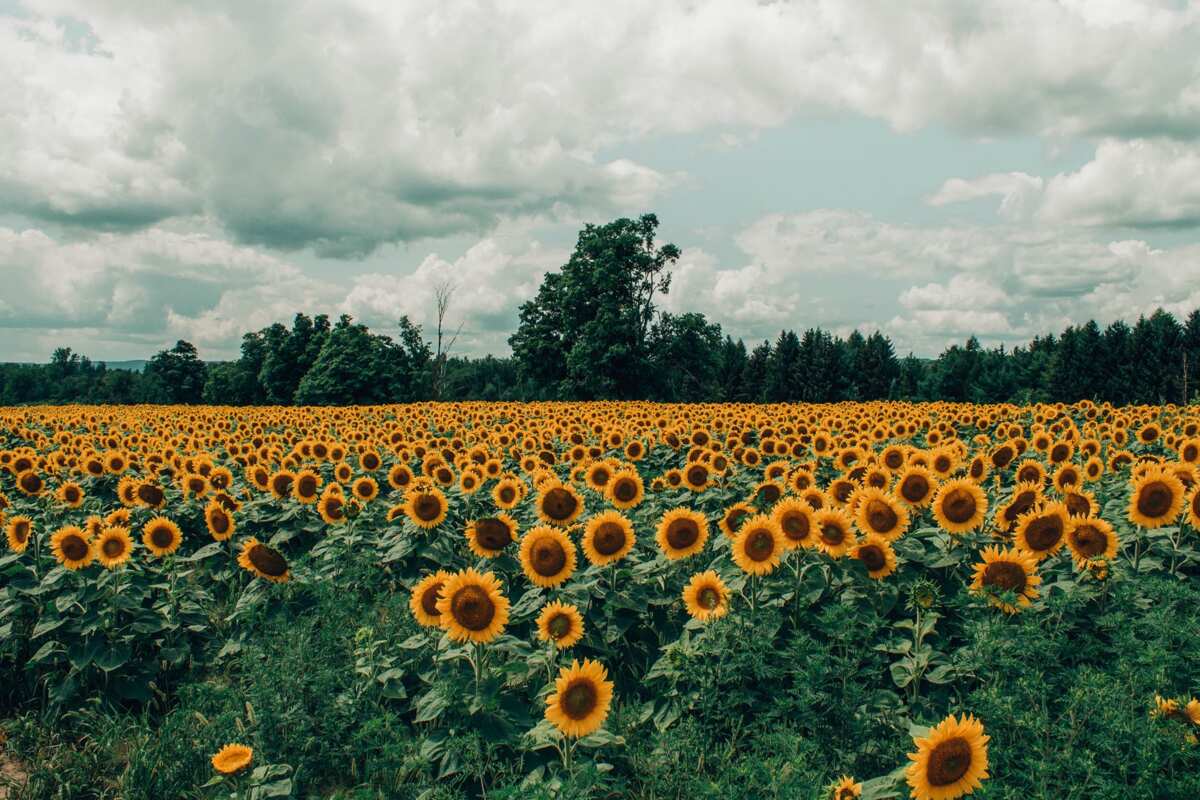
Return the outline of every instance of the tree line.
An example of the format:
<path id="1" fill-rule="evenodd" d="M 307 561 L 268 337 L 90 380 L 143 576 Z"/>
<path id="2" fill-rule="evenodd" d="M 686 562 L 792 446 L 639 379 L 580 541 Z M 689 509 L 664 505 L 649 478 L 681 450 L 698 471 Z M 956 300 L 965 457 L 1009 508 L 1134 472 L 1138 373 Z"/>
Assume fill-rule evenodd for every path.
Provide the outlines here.
<path id="1" fill-rule="evenodd" d="M 1200 308 L 1181 321 L 1161 309 L 1130 324 L 1119 320 L 1102 329 L 1094 320 L 1013 348 L 984 348 L 975 337 L 945 349 L 936 359 L 899 358 L 890 339 L 879 331 L 837 336 L 818 327 L 781 331 L 777 338 L 748 347 L 698 312 L 674 314 L 657 309 L 654 298 L 670 291 L 670 269 L 681 253 L 673 244 L 655 245 L 658 218 L 651 214 L 583 228 L 572 256 L 560 270 L 546 274 L 535 296 L 520 307 L 518 328 L 509 339 L 512 356 L 473 358 L 451 355 L 442 328 L 453 293 L 439 286 L 436 336 L 432 343 L 408 317 L 399 319 L 393 338 L 349 318 L 297 313 L 290 327 L 280 323 L 243 335 L 238 360 L 206 363 L 186 340 L 154 355 L 141 372 L 110 368 L 60 347 L 46 364 L 0 364 L 0 405 L 40 402 L 330 405 L 411 402 L 424 400 L 645 399 L 678 402 L 822 402 L 887 399 L 992 402 L 1074 402 L 1084 398 L 1121 404 L 1195 401 L 1200 395 Z"/>

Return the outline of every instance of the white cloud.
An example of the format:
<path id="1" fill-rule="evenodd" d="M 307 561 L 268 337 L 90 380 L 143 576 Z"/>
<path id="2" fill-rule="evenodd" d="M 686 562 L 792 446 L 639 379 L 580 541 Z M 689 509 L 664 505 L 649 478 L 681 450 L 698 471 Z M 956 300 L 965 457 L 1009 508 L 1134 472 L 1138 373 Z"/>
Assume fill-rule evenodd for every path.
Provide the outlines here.
<path id="1" fill-rule="evenodd" d="M 1021 172 L 991 174 L 969 180 L 954 178 L 947 180 L 929 200 L 930 205 L 939 206 L 998 195 L 1002 198 L 999 211 L 1001 217 L 1010 220 L 1019 220 L 1029 216 L 1040 199 L 1044 183 L 1041 178 Z"/>

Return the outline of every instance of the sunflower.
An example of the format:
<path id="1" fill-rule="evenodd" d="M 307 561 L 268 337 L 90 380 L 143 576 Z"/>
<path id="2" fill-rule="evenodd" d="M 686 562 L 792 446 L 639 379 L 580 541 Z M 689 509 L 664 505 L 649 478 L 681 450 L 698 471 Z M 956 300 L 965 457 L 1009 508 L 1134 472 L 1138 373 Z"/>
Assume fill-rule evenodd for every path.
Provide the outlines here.
<path id="1" fill-rule="evenodd" d="M 583 737 L 599 729 L 607 716 L 611 704 L 614 684 L 607 680 L 607 671 L 600 663 L 586 658 L 582 664 L 575 660 L 569 667 L 561 668 L 555 686 L 555 691 L 547 699 L 546 717 L 564 736 Z"/>
<path id="2" fill-rule="evenodd" d="M 590 464 L 586 469 L 584 475 L 584 481 L 587 486 L 597 492 L 604 493 L 609 482 L 613 475 L 613 469 L 611 464 L 606 461 L 597 461 Z"/>
<path id="3" fill-rule="evenodd" d="M 725 583 L 714 570 L 694 574 L 681 594 L 688 614 L 695 619 L 706 622 L 725 616 L 729 610 L 730 593 Z"/>
<path id="4" fill-rule="evenodd" d="M 508 477 L 498 481 L 492 489 L 492 498 L 498 508 L 505 510 L 511 510 L 519 504 L 523 496 L 524 484 L 516 478 Z"/>
<path id="5" fill-rule="evenodd" d="M 1019 483 L 1013 490 L 1008 502 L 998 509 L 994 518 L 994 522 L 997 528 L 1006 533 L 1011 532 L 1020 517 L 1030 511 L 1040 503 L 1042 498 L 1042 486 L 1029 483 Z"/>
<path id="6" fill-rule="evenodd" d="M 829 786 L 829 800 L 857 800 L 862 797 L 863 787 L 861 783 L 855 781 L 853 777 L 843 775 L 839 780 Z"/>
<path id="7" fill-rule="evenodd" d="M 678 507 L 664 512 L 656 529 L 656 541 L 663 553 L 668 559 L 675 560 L 693 555 L 702 551 L 708 539 L 709 531 L 707 518 L 700 512 L 683 507 Z"/>
<path id="8" fill-rule="evenodd" d="M 291 471 L 285 470 L 280 470 L 271 475 L 269 481 L 270 490 L 276 499 L 284 499 L 291 493 L 292 485 L 295 479 L 295 475 Z"/>
<path id="9" fill-rule="evenodd" d="M 369 476 L 362 476 L 355 480 L 352 486 L 352 495 L 356 498 L 364 503 L 369 502 L 375 498 L 379 492 L 379 488 L 375 479 Z"/>
<path id="10" fill-rule="evenodd" d="M 28 546 L 29 540 L 33 531 L 33 521 L 29 516 L 18 515 L 12 517 L 5 526 L 5 531 L 8 547 L 15 552 L 24 552 Z"/>
<path id="11" fill-rule="evenodd" d="M 437 605 L 440 593 L 447 580 L 451 577 L 449 573 L 442 570 L 438 570 L 422 579 L 413 589 L 410 598 L 410 608 L 417 622 L 424 627 L 441 627 L 441 614 L 438 610 Z"/>
<path id="12" fill-rule="evenodd" d="M 1116 556 L 1119 542 L 1118 536 L 1111 524 L 1101 518 L 1087 517 L 1071 517 L 1066 537 L 1066 542 L 1077 565 L 1081 568 L 1087 568 L 1091 563 L 1110 561 Z"/>
<path id="13" fill-rule="evenodd" d="M 446 519 L 448 508 L 448 502 L 445 496 L 439 488 L 427 485 L 409 492 L 405 505 L 406 513 L 412 522 L 421 528 L 430 529 L 437 527 Z"/>
<path id="14" fill-rule="evenodd" d="M 911 506 L 922 507 L 929 504 L 937 487 L 937 481 L 932 471 L 925 467 L 914 465 L 909 465 L 901 472 L 894 486 L 894 494 L 900 499 Z"/>
<path id="15" fill-rule="evenodd" d="M 815 530 L 814 511 L 804 500 L 788 497 L 773 506 L 771 515 L 773 520 L 783 534 L 785 548 L 790 549 L 801 547 L 812 548 L 817 546 L 816 538 L 813 534 Z"/>
<path id="16" fill-rule="evenodd" d="M 536 505 L 539 518 L 546 523 L 565 527 L 571 525 L 583 512 L 585 503 L 573 487 L 557 482 L 542 487 L 539 491 Z"/>
<path id="17" fill-rule="evenodd" d="M 635 507 L 644 499 L 644 486 L 640 475 L 633 469 L 618 471 L 607 484 L 605 492 L 606 498 L 618 509 L 625 510 Z"/>
<path id="18" fill-rule="evenodd" d="M 982 488 L 969 479 L 959 478 L 943 483 L 938 489 L 932 502 L 933 515 L 939 526 L 949 533 L 963 533 L 976 529 L 982 524 L 987 512 L 987 498 Z"/>
<path id="19" fill-rule="evenodd" d="M 500 582 L 492 572 L 480 573 L 471 568 L 448 577 L 438 595 L 436 606 L 443 627 L 452 640 L 459 642 L 487 643 L 500 635 L 508 622 L 509 602 L 501 590 Z"/>
<path id="20" fill-rule="evenodd" d="M 158 516 L 146 522 L 143 526 L 142 542 L 155 557 L 162 557 L 177 551 L 182 541 L 182 534 L 178 525 L 166 517 Z"/>
<path id="21" fill-rule="evenodd" d="M 328 486 L 323 492 L 317 504 L 317 511 L 325 523 L 331 525 L 338 524 L 345 520 L 346 516 L 345 498 L 341 492 L 339 485 L 335 483 Z"/>
<path id="22" fill-rule="evenodd" d="M 856 538 L 853 532 L 852 523 L 847 513 L 840 509 L 829 508 L 821 510 L 815 513 L 815 521 L 819 548 L 828 555 L 835 558 L 839 558 L 845 555 L 856 542 Z"/>
<path id="23" fill-rule="evenodd" d="M 683 484 L 690 490 L 694 492 L 700 492 L 705 490 L 709 486 L 710 480 L 710 471 L 708 465 L 701 463 L 691 463 L 683 472 Z"/>
<path id="24" fill-rule="evenodd" d="M 55 492 L 55 497 L 62 503 L 70 508 L 77 508 L 81 506 L 85 497 L 83 490 L 78 484 L 72 481 L 68 481 L 60 485 Z"/>
<path id="25" fill-rule="evenodd" d="M 901 502 L 878 488 L 869 487 L 859 491 L 856 518 L 858 529 L 866 535 L 874 534 L 883 537 L 889 541 L 897 539 L 905 533 L 909 524 L 909 511 Z"/>
<path id="26" fill-rule="evenodd" d="M 78 570 L 90 564 L 95 557 L 95 550 L 83 530 L 75 526 L 64 526 L 55 532 L 51 537 L 51 544 L 52 552 L 60 563 L 69 570 Z"/>
<path id="27" fill-rule="evenodd" d="M 745 572 L 752 575 L 765 575 L 773 571 L 779 564 L 783 553 L 787 549 L 784 536 L 776 523 L 767 515 L 759 514 L 745 521 L 733 542 L 732 549 L 733 560 Z"/>
<path id="28" fill-rule="evenodd" d="M 321 477 L 315 470 L 305 469 L 296 474 L 291 489 L 293 497 L 302 504 L 309 504 L 316 503 L 319 498 L 319 491 L 323 481 Z"/>
<path id="29" fill-rule="evenodd" d="M 726 508 L 719 522 L 718 526 L 724 535 L 731 540 L 735 538 L 744 521 L 758 512 L 754 507 L 744 502 L 738 502 Z"/>
<path id="30" fill-rule="evenodd" d="M 604 566 L 624 558 L 632 549 L 636 541 L 633 525 L 627 518 L 618 512 L 610 510 L 592 517 L 587 523 L 581 542 L 585 557 L 595 566 Z"/>
<path id="31" fill-rule="evenodd" d="M 207 505 L 204 513 L 206 526 L 213 539 L 217 541 L 224 541 L 229 539 L 236 530 L 236 524 L 232 516 L 223 505 L 214 500 Z"/>
<path id="32" fill-rule="evenodd" d="M 1040 509 L 1029 511 L 1018 519 L 1015 542 L 1018 547 L 1031 554 L 1039 561 L 1057 552 L 1064 543 L 1069 518 L 1066 507 L 1062 502 L 1044 504 Z"/>
<path id="33" fill-rule="evenodd" d="M 988 778 L 988 737 L 981 722 L 969 714 L 959 718 L 951 715 L 930 730 L 926 737 L 913 740 L 918 751 L 907 755 L 913 763 L 906 768 L 906 778 L 914 800 L 951 800 L 971 794 L 982 785 L 982 780 Z"/>
<path id="34" fill-rule="evenodd" d="M 1187 507 L 1187 517 L 1192 526 L 1197 529 L 1200 529 L 1200 484 L 1192 492 Z"/>
<path id="35" fill-rule="evenodd" d="M 1128 508 L 1128 516 L 1130 521 L 1144 528 L 1152 529 L 1167 525 L 1178 517 L 1183 507 L 1184 497 L 1184 488 L 1182 482 L 1174 475 L 1164 470 L 1156 468 L 1148 470 L 1141 476 L 1134 480 Z"/>
<path id="36" fill-rule="evenodd" d="M 388 471 L 387 481 L 392 488 L 398 490 L 405 490 L 412 482 L 414 478 L 413 472 L 406 464 L 400 463 L 396 463 Z"/>
<path id="37" fill-rule="evenodd" d="M 520 560 L 525 574 L 535 585 L 550 588 L 561 585 L 573 574 L 577 561 L 576 547 L 567 535 L 560 529 L 549 526 L 536 526 L 523 535 L 519 553 Z"/>
<path id="38" fill-rule="evenodd" d="M 890 540 L 882 535 L 874 534 L 869 534 L 857 544 L 850 548 L 849 555 L 863 563 L 872 579 L 880 580 L 895 572 L 897 564 L 895 553 Z"/>
<path id="39" fill-rule="evenodd" d="M 1067 507 L 1070 516 L 1080 516 L 1084 517 L 1093 516 L 1099 509 L 1095 496 L 1091 492 L 1084 490 L 1072 490 L 1064 493 L 1063 501 Z"/>
<path id="40" fill-rule="evenodd" d="M 970 588 L 976 592 L 985 593 L 991 603 L 1007 613 L 1014 614 L 1031 603 L 1039 594 L 1037 587 L 1042 581 L 1036 573 L 1036 559 L 1028 553 L 1016 548 L 1002 549 L 997 546 L 990 546 L 981 551 L 982 562 L 975 565 L 973 582 Z M 1015 596 L 1015 605 L 1003 596 L 1009 593 Z"/>
<path id="41" fill-rule="evenodd" d="M 490 558 L 498 555 L 517 538 L 518 524 L 510 515 L 501 512 L 492 517 L 481 518 L 470 522 L 465 533 L 470 548 L 477 556 Z"/>
<path id="42" fill-rule="evenodd" d="M 112 569 L 121 565 L 128 561 L 132 553 L 133 543 L 128 528 L 115 526 L 103 530 L 93 545 L 96 558 L 105 568 Z"/>
<path id="43" fill-rule="evenodd" d="M 259 577 L 272 582 L 279 583 L 287 582 L 291 576 L 288 563 L 284 556 L 279 551 L 260 542 L 254 537 L 250 537 L 243 544 L 238 557 L 238 562 L 241 567 Z"/>
<path id="44" fill-rule="evenodd" d="M 155 509 L 161 508 L 165 502 L 166 496 L 162 487 L 155 482 L 150 480 L 146 480 L 138 483 L 134 491 L 135 498 L 139 504 L 148 508 Z"/>
<path id="45" fill-rule="evenodd" d="M 246 768 L 251 763 L 253 756 L 253 749 L 244 745 L 234 743 L 225 745 L 210 759 L 215 770 L 226 775 L 236 773 Z"/>
<path id="46" fill-rule="evenodd" d="M 576 606 L 553 600 L 543 608 L 537 619 L 538 639 L 547 642 L 553 642 L 557 649 L 566 650 L 578 643 L 584 634 L 584 624 L 582 615 Z"/>

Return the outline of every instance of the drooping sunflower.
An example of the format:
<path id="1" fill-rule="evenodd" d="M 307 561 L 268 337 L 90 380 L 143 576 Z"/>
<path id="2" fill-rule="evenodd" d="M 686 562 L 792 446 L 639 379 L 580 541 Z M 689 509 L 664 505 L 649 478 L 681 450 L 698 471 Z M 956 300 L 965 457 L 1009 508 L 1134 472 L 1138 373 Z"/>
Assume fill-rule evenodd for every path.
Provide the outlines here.
<path id="1" fill-rule="evenodd" d="M 1174 475 L 1163 469 L 1156 468 L 1148 470 L 1139 477 L 1134 479 L 1128 509 L 1129 520 L 1138 526 L 1149 529 L 1161 527 L 1171 523 L 1178 517 L 1183 507 L 1184 497 L 1184 488 L 1182 482 Z"/>
<path id="2" fill-rule="evenodd" d="M 477 556 L 489 558 L 499 555 L 506 547 L 517 539 L 518 523 L 508 514 L 501 512 L 493 516 L 473 520 L 468 524 L 465 533 L 470 548 Z"/>
<path id="3" fill-rule="evenodd" d="M 487 643 L 500 635 L 507 624 L 509 615 L 509 602 L 503 593 L 499 581 L 492 572 L 480 573 L 471 568 L 448 577 L 441 589 L 436 605 L 442 626 L 452 640 L 459 642 Z"/>
<path id="4" fill-rule="evenodd" d="M 95 559 L 95 550 L 83 530 L 75 526 L 64 526 L 51 535 L 51 545 L 52 551 L 57 560 L 66 568 L 70 570 L 78 570 L 90 564 Z"/>
<path id="5" fill-rule="evenodd" d="M 583 737 L 599 729 L 607 716 L 611 704 L 614 684 L 607 679 L 607 671 L 600 663 L 586 658 L 582 664 L 574 660 L 569 667 L 561 668 L 555 686 L 555 692 L 548 697 L 545 716 L 563 735 L 571 737 Z"/>
<path id="6" fill-rule="evenodd" d="M 815 534 L 815 512 L 806 502 L 797 498 L 788 497 L 775 504 L 771 514 L 772 518 L 784 536 L 785 549 L 794 549 L 799 547 L 814 548 L 818 546 Z"/>
<path id="7" fill-rule="evenodd" d="M 939 486 L 932 503 L 933 515 L 939 526 L 950 533 L 958 534 L 977 529 L 982 524 L 987 512 L 987 496 L 979 485 L 965 477 L 948 481 Z"/>
<path id="8" fill-rule="evenodd" d="M 241 567 L 259 577 L 271 582 L 280 583 L 287 582 L 291 577 L 289 565 L 285 557 L 279 551 L 260 542 L 254 537 L 250 537 L 243 544 L 238 557 L 238 562 Z"/>
<path id="9" fill-rule="evenodd" d="M 169 555 L 178 549 L 182 541 L 182 531 L 176 523 L 166 517 L 156 516 L 144 524 L 142 538 L 143 543 L 150 552 L 156 557 L 163 557 Z"/>
<path id="10" fill-rule="evenodd" d="M 318 501 L 323 479 L 315 470 L 305 469 L 297 473 L 292 484 L 292 493 L 296 500 L 303 504 L 312 504 Z"/>
<path id="11" fill-rule="evenodd" d="M 77 508 L 81 506 L 85 497 L 84 491 L 80 485 L 72 481 L 68 481 L 61 484 L 57 489 L 54 496 L 62 503 L 70 508 Z"/>
<path id="12" fill-rule="evenodd" d="M 576 490 L 570 485 L 555 482 L 540 489 L 537 498 L 536 505 L 539 518 L 545 523 L 565 527 L 573 523 L 584 512 L 584 502 Z"/>
<path id="13" fill-rule="evenodd" d="M 419 527 L 426 529 L 432 529 L 441 524 L 446 518 L 448 510 L 448 502 L 445 496 L 439 488 L 432 486 L 426 485 L 419 488 L 415 488 L 408 493 L 405 506 L 406 513 L 412 522 Z"/>
<path id="14" fill-rule="evenodd" d="M 33 532 L 33 521 L 29 516 L 17 515 L 10 518 L 5 526 L 5 531 L 8 547 L 15 552 L 23 552 L 27 549 L 30 538 Z"/>
<path id="15" fill-rule="evenodd" d="M 881 580 L 895 572 L 897 564 L 895 552 L 889 539 L 877 534 L 868 534 L 849 550 L 850 557 L 861 561 L 866 568 L 870 577 L 876 580 Z"/>
<path id="16" fill-rule="evenodd" d="M 694 574 L 682 592 L 682 596 L 687 612 L 691 617 L 706 622 L 725 616 L 729 610 L 730 593 L 725 583 L 714 570 Z"/>
<path id="17" fill-rule="evenodd" d="M 125 563 L 131 556 L 133 544 L 128 528 L 117 526 L 104 528 L 93 544 L 97 561 L 107 569 L 113 569 Z"/>
<path id="18" fill-rule="evenodd" d="M 1056 553 L 1064 545 L 1069 518 L 1065 504 L 1058 502 L 1044 504 L 1040 509 L 1030 510 L 1018 520 L 1015 541 L 1018 547 L 1031 554 L 1039 561 Z"/>
<path id="19" fill-rule="evenodd" d="M 232 536 L 236 529 L 236 524 L 233 517 L 224 506 L 214 500 L 207 505 L 204 512 L 206 526 L 213 539 L 217 541 L 226 541 Z"/>
<path id="20" fill-rule="evenodd" d="M 867 535 L 877 535 L 891 541 L 899 538 L 907 531 L 910 519 L 908 510 L 896 497 L 874 487 L 859 490 L 856 522 L 860 531 Z"/>
<path id="21" fill-rule="evenodd" d="M 989 546 L 981 551 L 982 562 L 976 564 L 971 589 L 976 592 L 984 593 L 992 604 L 1009 614 L 1014 614 L 1031 603 L 1039 594 L 1037 587 L 1042 581 L 1036 573 L 1036 559 L 1031 554 L 1016 548 L 1003 549 L 998 546 Z M 1009 593 L 1016 599 L 1012 602 L 1004 596 Z"/>
<path id="22" fill-rule="evenodd" d="M 584 623 L 582 615 L 576 606 L 558 601 L 551 601 L 544 607 L 537 618 L 538 638 L 545 642 L 553 642 L 557 649 L 565 650 L 574 646 L 584 636 Z"/>
<path id="23" fill-rule="evenodd" d="M 520 560 L 525 574 L 535 585 L 550 588 L 563 584 L 574 572 L 577 561 L 576 546 L 561 529 L 549 526 L 537 526 L 529 530 L 521 539 Z"/>
<path id="24" fill-rule="evenodd" d="M 839 780 L 829 786 L 829 800 L 857 800 L 862 797 L 863 785 L 850 776 L 843 775 Z"/>
<path id="25" fill-rule="evenodd" d="M 825 553 L 834 558 L 839 558 L 845 555 L 851 546 L 857 543 L 850 518 L 843 510 L 835 508 L 828 508 L 816 512 L 815 519 L 818 542 L 818 547 Z"/>
<path id="26" fill-rule="evenodd" d="M 908 465 L 899 475 L 894 486 L 894 494 L 910 506 L 923 507 L 930 503 L 937 487 L 937 480 L 932 471 L 925 467 L 914 465 Z"/>
<path id="27" fill-rule="evenodd" d="M 786 549 L 784 537 L 778 526 L 770 516 L 759 514 L 745 521 L 732 545 L 732 557 L 736 564 L 745 572 L 752 575 L 765 575 L 773 571 L 779 564 Z"/>
<path id="28" fill-rule="evenodd" d="M 422 579 L 413 589 L 410 598 L 409 606 L 417 622 L 424 627 L 441 627 L 441 615 L 437 606 L 439 595 L 446 582 L 450 577 L 450 573 L 442 570 L 438 570 Z"/>
<path id="29" fill-rule="evenodd" d="M 625 510 L 635 507 L 644 499 L 644 487 L 642 479 L 635 469 L 627 469 L 614 474 L 606 487 L 605 494 L 607 499 L 618 509 Z"/>
<path id="30" fill-rule="evenodd" d="M 726 508 L 719 522 L 718 526 L 724 535 L 731 540 L 735 538 L 745 520 L 755 515 L 757 511 L 752 505 L 742 502 L 738 502 Z"/>
<path id="31" fill-rule="evenodd" d="M 617 511 L 611 510 L 594 516 L 587 522 L 581 542 L 584 554 L 590 563 L 596 566 L 604 566 L 624 558 L 632 549 L 636 541 L 633 525 L 631 521 Z"/>
<path id="32" fill-rule="evenodd" d="M 965 715 L 960 718 L 951 715 L 931 729 L 927 737 L 913 739 L 917 752 L 907 754 L 912 763 L 906 770 L 906 778 L 914 800 L 952 800 L 971 794 L 982 786 L 982 781 L 988 777 L 988 737 L 981 722 L 971 715 Z"/>
<path id="33" fill-rule="evenodd" d="M 690 556 L 702 551 L 708 539 L 709 531 L 707 518 L 700 512 L 683 507 L 678 507 L 663 513 L 656 531 L 656 541 L 663 553 L 668 559 L 675 560 Z"/>
<path id="34" fill-rule="evenodd" d="M 234 774 L 248 767 L 252 761 L 254 751 L 250 747 L 235 743 L 224 745 L 210 760 L 215 770 L 222 774 Z"/>
<path id="35" fill-rule="evenodd" d="M 1099 561 L 1111 561 L 1116 555 L 1120 539 L 1110 523 L 1097 517 L 1071 517 L 1065 541 L 1077 565 L 1082 568 L 1088 567 L 1091 563 Z"/>

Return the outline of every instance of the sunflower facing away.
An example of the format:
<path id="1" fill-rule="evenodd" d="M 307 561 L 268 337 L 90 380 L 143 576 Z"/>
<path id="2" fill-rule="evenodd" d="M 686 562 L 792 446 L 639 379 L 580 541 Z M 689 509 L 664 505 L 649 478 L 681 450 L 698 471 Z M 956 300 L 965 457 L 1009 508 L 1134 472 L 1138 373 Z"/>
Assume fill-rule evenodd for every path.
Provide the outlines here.
<path id="1" fill-rule="evenodd" d="M 64 567 L 71 570 L 79 570 L 91 563 L 96 555 L 92 544 L 88 539 L 84 531 L 75 526 L 64 526 L 55 532 L 51 538 L 51 546 L 53 554 Z"/>
<path id="2" fill-rule="evenodd" d="M 238 557 L 238 562 L 241 567 L 259 577 L 272 582 L 279 583 L 287 582 L 291 577 L 288 563 L 283 555 L 279 551 L 260 542 L 255 537 L 250 537 L 243 544 Z"/>
<path id="3" fill-rule="evenodd" d="M 973 581 L 970 588 L 974 591 L 984 593 L 992 604 L 1009 614 L 1014 614 L 1031 603 L 1039 594 L 1037 588 L 1042 579 L 1036 574 L 1036 558 L 1028 553 L 1016 548 L 1002 549 L 997 546 L 990 546 L 981 551 L 982 562 L 975 565 Z"/>
<path id="4" fill-rule="evenodd" d="M 725 616 L 728 612 L 730 594 L 726 585 L 715 571 L 709 570 L 692 576 L 681 594 L 688 614 L 693 618 L 706 622 Z"/>
<path id="5" fill-rule="evenodd" d="M 417 622 L 424 627 L 441 627 L 441 614 L 438 610 L 437 605 L 441 590 L 450 577 L 450 573 L 440 570 L 422 579 L 413 589 L 410 598 L 410 608 Z"/>
<path id="6" fill-rule="evenodd" d="M 232 743 L 224 746 L 211 758 L 212 765 L 217 772 L 228 775 L 236 773 L 246 768 L 251 763 L 253 756 L 252 748 L 240 744 Z"/>
<path id="7" fill-rule="evenodd" d="M 471 551 L 481 557 L 489 558 L 497 556 L 510 544 L 516 540 L 518 525 L 515 519 L 502 512 L 493 516 L 474 520 L 468 524 L 465 534 Z"/>
<path id="8" fill-rule="evenodd" d="M 982 524 L 987 512 L 987 498 L 981 487 L 969 479 L 961 478 L 948 481 L 939 486 L 932 502 L 933 515 L 938 525 L 948 532 L 956 534 L 968 532 L 976 529 Z"/>
<path id="9" fill-rule="evenodd" d="M 657 528 L 656 540 L 663 553 L 668 559 L 675 560 L 691 556 L 703 550 L 708 538 L 708 521 L 704 514 L 684 507 L 677 507 L 664 513 Z"/>
<path id="10" fill-rule="evenodd" d="M 596 566 L 602 566 L 619 561 L 630 552 L 636 541 L 632 522 L 617 511 L 609 510 L 593 517 L 587 522 L 581 542 L 584 554 L 590 563 Z"/>
<path id="11" fill-rule="evenodd" d="M 561 668 L 555 686 L 555 690 L 547 699 L 546 717 L 563 735 L 571 737 L 583 737 L 599 729 L 607 716 L 612 700 L 614 684 L 607 679 L 607 670 L 598 662 L 586 658 L 582 664 L 574 660 L 569 667 Z"/>
<path id="12" fill-rule="evenodd" d="M 927 737 L 914 739 L 917 751 L 907 755 L 913 763 L 906 768 L 906 778 L 914 800 L 951 800 L 971 794 L 982 785 L 982 781 L 989 777 L 987 744 L 989 740 L 980 721 L 968 714 L 960 718 L 951 715 L 931 729 Z"/>
<path id="13" fill-rule="evenodd" d="M 584 622 L 581 614 L 576 606 L 553 600 L 543 608 L 537 619 L 538 637 L 541 641 L 554 643 L 557 649 L 564 650 L 571 648 L 581 639 L 584 633 Z"/>
<path id="14" fill-rule="evenodd" d="M 447 578 L 438 595 L 436 606 L 443 627 L 452 641 L 486 643 L 501 635 L 508 621 L 509 611 L 509 601 L 502 592 L 500 582 L 492 572 L 480 573 L 471 568 Z"/>
<path id="15" fill-rule="evenodd" d="M 753 575 L 765 575 L 773 571 L 779 564 L 786 547 L 782 533 L 771 517 L 759 514 L 744 522 L 732 546 L 732 554 L 735 562 L 745 573 Z"/>
<path id="16" fill-rule="evenodd" d="M 565 532 L 559 529 L 544 525 L 534 527 L 522 537 L 519 558 L 526 576 L 536 585 L 545 588 L 552 588 L 565 582 L 574 572 L 577 560 L 576 547 Z"/>

